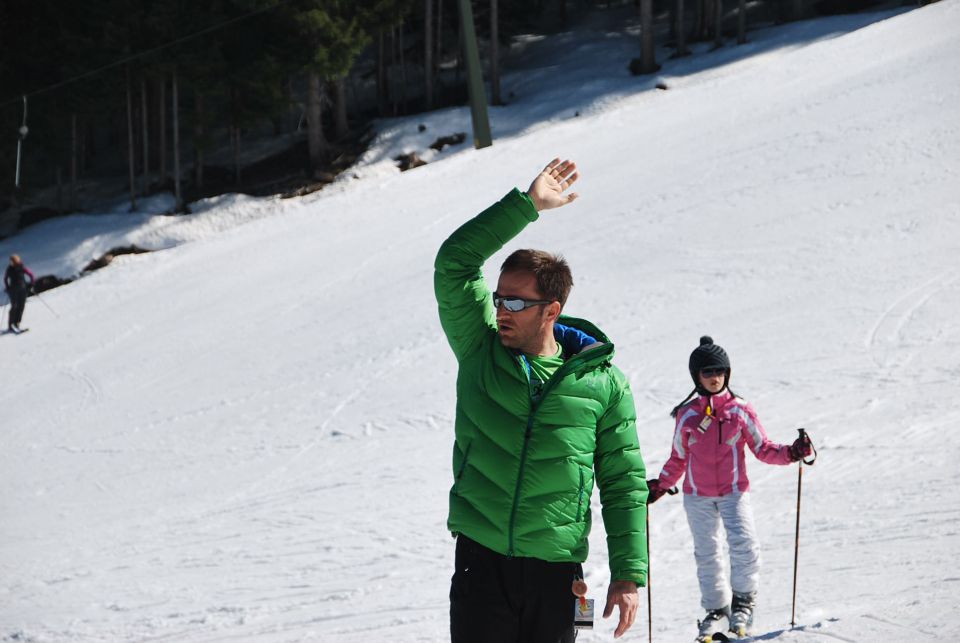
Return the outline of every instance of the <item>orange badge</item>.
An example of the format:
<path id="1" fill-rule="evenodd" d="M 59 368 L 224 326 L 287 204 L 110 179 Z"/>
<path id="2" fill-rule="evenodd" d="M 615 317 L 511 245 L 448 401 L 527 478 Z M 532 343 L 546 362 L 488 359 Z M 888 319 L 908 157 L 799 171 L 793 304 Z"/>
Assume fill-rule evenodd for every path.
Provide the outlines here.
<path id="1" fill-rule="evenodd" d="M 583 579 L 575 579 L 572 585 L 572 593 L 576 596 L 581 597 L 585 597 L 587 593 L 588 589 L 587 585 Z"/>

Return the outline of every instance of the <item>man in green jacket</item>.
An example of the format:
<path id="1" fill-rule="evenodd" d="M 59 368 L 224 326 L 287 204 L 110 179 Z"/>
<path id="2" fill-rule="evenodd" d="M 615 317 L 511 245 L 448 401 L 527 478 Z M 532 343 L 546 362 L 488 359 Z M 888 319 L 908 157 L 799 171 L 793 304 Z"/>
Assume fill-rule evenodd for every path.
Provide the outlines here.
<path id="1" fill-rule="evenodd" d="M 618 638 L 633 624 L 639 603 L 637 587 L 647 584 L 645 467 L 638 446 L 633 398 L 624 374 L 611 363 L 614 346 L 591 322 L 560 315 L 573 283 L 570 271 L 564 259 L 539 250 L 519 250 L 510 255 L 501 268 L 496 291 L 491 293 L 482 275 L 482 264 L 546 210 L 570 204 L 578 195 L 565 192 L 578 178 L 575 163 L 555 159 L 537 176 L 526 193 L 515 190 L 454 232 L 442 245 L 435 260 L 435 289 L 442 326 L 458 362 L 456 421 L 448 526 L 457 539 L 455 570 L 450 587 L 452 643 L 563 643 L 574 640 L 574 582 L 581 580 L 591 524 L 590 500 L 595 480 L 599 487 L 611 575 L 604 618 L 619 606 Z"/>

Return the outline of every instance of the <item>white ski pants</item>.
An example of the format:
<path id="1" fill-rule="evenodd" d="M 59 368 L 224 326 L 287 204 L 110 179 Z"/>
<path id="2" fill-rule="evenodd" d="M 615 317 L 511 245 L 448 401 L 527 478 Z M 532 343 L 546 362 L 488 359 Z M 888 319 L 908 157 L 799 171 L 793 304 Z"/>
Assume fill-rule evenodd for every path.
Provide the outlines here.
<path id="1" fill-rule="evenodd" d="M 760 550 L 748 493 L 733 493 L 725 496 L 707 497 L 684 494 L 684 506 L 694 542 L 694 550 L 701 596 L 701 606 L 707 610 L 718 609 L 731 605 L 731 590 L 739 594 L 750 594 L 757 591 L 759 584 Z M 721 525 L 725 528 L 730 556 L 730 581 L 727 575 Z"/>

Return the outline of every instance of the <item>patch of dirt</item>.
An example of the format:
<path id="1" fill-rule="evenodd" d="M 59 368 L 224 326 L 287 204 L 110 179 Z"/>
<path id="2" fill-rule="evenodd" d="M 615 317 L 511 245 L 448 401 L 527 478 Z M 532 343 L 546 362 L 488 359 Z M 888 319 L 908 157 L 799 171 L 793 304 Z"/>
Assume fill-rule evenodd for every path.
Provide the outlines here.
<path id="1" fill-rule="evenodd" d="M 33 290 L 36 293 L 41 293 L 71 282 L 74 279 L 63 279 L 53 275 L 46 275 L 39 277 L 34 281 Z"/>
<path id="2" fill-rule="evenodd" d="M 138 254 L 152 252 L 135 245 L 130 246 L 118 247 L 112 249 L 100 257 L 92 261 L 82 270 L 81 274 L 98 270 L 108 265 L 117 256 L 128 254 Z"/>
<path id="3" fill-rule="evenodd" d="M 443 151 L 444 147 L 462 144 L 466 139 L 466 133 L 460 132 L 455 134 L 447 136 L 439 137 L 435 142 L 430 145 L 430 148 L 439 151 Z"/>
<path id="4" fill-rule="evenodd" d="M 115 257 L 127 254 L 139 254 L 153 252 L 135 245 L 117 247 L 112 249 L 106 253 L 90 262 L 81 272 L 81 276 L 102 268 L 110 264 Z M 71 283 L 75 279 L 69 278 L 61 278 L 54 275 L 44 275 L 37 278 L 33 284 L 33 292 L 40 293 Z"/>
<path id="5" fill-rule="evenodd" d="M 411 153 L 398 156 L 393 159 L 398 162 L 398 167 L 402 172 L 422 166 L 427 164 L 427 162 L 421 159 L 416 152 L 411 152 Z"/>

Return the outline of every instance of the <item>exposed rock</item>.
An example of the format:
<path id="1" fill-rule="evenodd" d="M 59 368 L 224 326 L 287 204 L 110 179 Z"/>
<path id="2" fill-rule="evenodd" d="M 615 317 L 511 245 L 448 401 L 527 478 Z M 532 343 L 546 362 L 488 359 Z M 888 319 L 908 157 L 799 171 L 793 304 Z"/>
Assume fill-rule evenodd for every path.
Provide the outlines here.
<path id="1" fill-rule="evenodd" d="M 44 275 L 37 278 L 34 282 L 33 291 L 38 293 L 46 291 L 71 282 L 73 279 L 63 279 L 53 275 Z"/>
<path id="2" fill-rule="evenodd" d="M 138 254 L 150 252 L 150 251 L 134 245 L 114 248 L 100 257 L 90 262 L 82 271 L 83 273 L 95 271 L 108 265 L 116 256 L 127 254 Z"/>
<path id="3" fill-rule="evenodd" d="M 430 145 L 430 148 L 441 152 L 446 146 L 458 145 L 463 143 L 466 139 L 466 133 L 461 132 L 455 134 L 438 138 L 435 142 Z"/>
<path id="4" fill-rule="evenodd" d="M 427 164 L 427 162 L 420 159 L 416 152 L 412 152 L 408 154 L 397 156 L 394 160 L 398 162 L 398 166 L 401 171 L 407 171 L 407 170 L 422 166 Z"/>

